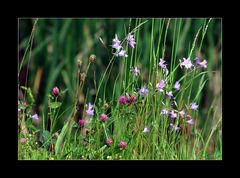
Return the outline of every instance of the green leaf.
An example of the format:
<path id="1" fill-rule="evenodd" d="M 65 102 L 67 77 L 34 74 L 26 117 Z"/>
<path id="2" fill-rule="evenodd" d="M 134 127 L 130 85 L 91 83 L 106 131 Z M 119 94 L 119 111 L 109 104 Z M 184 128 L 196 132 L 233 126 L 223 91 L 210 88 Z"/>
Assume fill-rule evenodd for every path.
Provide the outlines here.
<path id="1" fill-rule="evenodd" d="M 48 147 L 50 145 L 51 135 L 49 131 L 45 130 L 44 130 L 42 134 L 43 139 L 43 143 L 45 143 L 42 145 Z"/>
<path id="2" fill-rule="evenodd" d="M 67 122 L 64 126 L 59 136 L 58 137 L 57 141 L 56 142 L 55 149 L 56 155 L 60 153 L 58 152 L 60 152 L 63 145 L 64 139 L 68 130 L 69 126 L 69 122 Z"/>
<path id="3" fill-rule="evenodd" d="M 61 102 L 53 102 L 51 103 L 50 103 L 49 107 L 53 109 L 59 108 L 62 104 Z"/>

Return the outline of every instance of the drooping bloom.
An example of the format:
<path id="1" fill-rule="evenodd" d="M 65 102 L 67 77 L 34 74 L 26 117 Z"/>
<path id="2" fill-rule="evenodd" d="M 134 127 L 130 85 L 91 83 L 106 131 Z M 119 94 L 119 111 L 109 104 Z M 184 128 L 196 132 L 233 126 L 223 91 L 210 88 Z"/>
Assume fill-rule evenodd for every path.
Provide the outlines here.
<path id="1" fill-rule="evenodd" d="M 170 123 L 170 126 L 176 131 L 180 130 L 180 126 L 179 128 L 177 125 Z"/>
<path id="2" fill-rule="evenodd" d="M 131 104 L 135 102 L 136 100 L 136 96 L 132 95 L 130 96 L 125 96 L 125 100 L 126 104 Z"/>
<path id="3" fill-rule="evenodd" d="M 190 125 L 193 125 L 194 123 L 194 121 L 191 117 L 191 119 L 186 122 Z"/>
<path id="4" fill-rule="evenodd" d="M 36 112 L 33 116 L 32 114 L 32 118 L 34 123 L 38 123 L 39 121 L 39 117 L 37 113 Z"/>
<path id="5" fill-rule="evenodd" d="M 166 64 L 164 64 L 165 62 L 166 61 L 161 58 L 160 59 L 159 65 L 164 71 L 166 68 Z"/>
<path id="6" fill-rule="evenodd" d="M 115 34 L 115 37 L 112 42 L 112 48 L 117 49 L 118 52 L 122 47 L 121 44 L 121 42 L 118 38 L 117 34 Z"/>
<path id="7" fill-rule="evenodd" d="M 127 145 L 127 142 L 125 141 L 120 141 L 120 147 L 123 149 L 125 149 Z"/>
<path id="8" fill-rule="evenodd" d="M 168 110 L 165 108 L 161 110 L 161 114 L 163 115 L 167 115 L 168 114 Z"/>
<path id="9" fill-rule="evenodd" d="M 173 96 L 172 91 L 168 91 L 170 92 L 166 92 L 166 94 L 170 100 Z"/>
<path id="10" fill-rule="evenodd" d="M 177 115 L 173 110 L 169 113 L 171 118 L 174 119 L 178 116 Z"/>
<path id="11" fill-rule="evenodd" d="M 179 90 L 180 90 L 180 84 L 178 80 L 174 85 L 174 89 Z"/>
<path id="12" fill-rule="evenodd" d="M 148 94 L 148 90 L 145 86 L 139 90 L 139 94 L 143 97 L 144 97 Z"/>
<path id="13" fill-rule="evenodd" d="M 131 69 L 131 73 L 132 72 L 134 76 L 136 76 L 140 75 L 140 69 L 137 67 L 135 67 Z"/>
<path id="14" fill-rule="evenodd" d="M 85 123 L 85 120 L 83 118 L 79 120 L 78 124 L 82 127 L 84 127 Z"/>
<path id="15" fill-rule="evenodd" d="M 126 50 L 119 50 L 121 51 L 116 51 L 118 52 L 114 53 L 115 56 L 120 57 L 128 57 L 127 53 L 126 55 Z"/>
<path id="16" fill-rule="evenodd" d="M 185 59 L 187 58 L 183 58 L 183 63 L 181 60 L 180 66 L 181 68 L 184 67 L 187 69 L 189 69 L 193 67 L 194 66 L 191 61 L 190 58 Z"/>
<path id="17" fill-rule="evenodd" d="M 107 115 L 105 114 L 101 114 L 101 121 L 104 122 L 107 120 Z"/>
<path id="18" fill-rule="evenodd" d="M 148 133 L 150 131 L 146 126 L 143 131 L 144 133 Z"/>
<path id="19" fill-rule="evenodd" d="M 197 110 L 198 109 L 198 105 L 194 102 L 193 101 L 190 105 L 190 108 L 193 110 Z"/>
<path id="20" fill-rule="evenodd" d="M 131 95 L 130 98 L 130 103 L 132 103 L 136 102 L 136 96 L 135 95 Z"/>
<path id="21" fill-rule="evenodd" d="M 88 105 L 88 110 L 87 108 L 86 112 L 88 116 L 93 116 L 94 115 L 94 111 L 93 106 L 90 102 Z"/>
<path id="22" fill-rule="evenodd" d="M 198 57 L 196 57 L 195 60 L 197 65 L 198 65 L 203 68 L 207 68 L 207 61 L 205 60 L 202 61 L 202 63 Z"/>
<path id="23" fill-rule="evenodd" d="M 106 140 L 106 144 L 109 146 L 111 146 L 112 142 L 112 139 L 108 137 Z"/>
<path id="24" fill-rule="evenodd" d="M 120 95 L 119 100 L 120 105 L 122 105 L 126 104 L 126 97 L 125 96 L 121 96 Z"/>
<path id="25" fill-rule="evenodd" d="M 130 32 L 127 37 L 127 40 L 129 44 L 131 47 L 132 48 L 134 48 L 134 46 L 136 43 L 134 37 Z"/>
<path id="26" fill-rule="evenodd" d="M 165 86 L 166 85 L 164 80 L 161 80 L 160 82 L 156 84 L 156 87 L 158 91 L 163 92 L 163 89 Z"/>
<path id="27" fill-rule="evenodd" d="M 26 143 L 26 139 L 25 138 L 21 138 L 20 142 L 22 143 L 20 144 L 25 144 Z"/>
<path id="28" fill-rule="evenodd" d="M 182 109 L 179 113 L 180 116 L 183 117 L 184 117 L 185 113 L 184 109 Z"/>
<path id="29" fill-rule="evenodd" d="M 57 97 L 59 93 L 59 88 L 58 87 L 54 87 L 52 90 L 52 95 L 55 97 Z"/>

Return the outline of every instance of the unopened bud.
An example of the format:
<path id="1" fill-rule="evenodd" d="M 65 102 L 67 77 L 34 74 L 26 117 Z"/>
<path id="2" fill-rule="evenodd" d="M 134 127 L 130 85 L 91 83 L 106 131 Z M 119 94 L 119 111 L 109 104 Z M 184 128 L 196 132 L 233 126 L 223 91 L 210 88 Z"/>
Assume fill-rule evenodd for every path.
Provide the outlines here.
<path id="1" fill-rule="evenodd" d="M 80 75 L 80 79 L 81 81 L 85 81 L 86 75 L 85 73 L 81 73 Z"/>
<path id="2" fill-rule="evenodd" d="M 92 55 L 94 54 L 90 55 L 89 60 L 90 64 L 91 63 L 96 59 L 96 55 Z"/>
<path id="3" fill-rule="evenodd" d="M 82 65 L 82 61 L 83 60 L 79 59 L 77 61 L 77 67 L 80 69 Z"/>

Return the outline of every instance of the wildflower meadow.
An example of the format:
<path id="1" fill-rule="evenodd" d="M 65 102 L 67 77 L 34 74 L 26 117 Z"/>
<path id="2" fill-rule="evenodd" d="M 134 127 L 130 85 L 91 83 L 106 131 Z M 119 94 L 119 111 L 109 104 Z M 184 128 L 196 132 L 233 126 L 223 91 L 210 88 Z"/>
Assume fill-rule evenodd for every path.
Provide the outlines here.
<path id="1" fill-rule="evenodd" d="M 24 160 L 222 160 L 222 23 L 221 18 L 92 18 L 18 18 L 18 104 L 18 160 Z"/>

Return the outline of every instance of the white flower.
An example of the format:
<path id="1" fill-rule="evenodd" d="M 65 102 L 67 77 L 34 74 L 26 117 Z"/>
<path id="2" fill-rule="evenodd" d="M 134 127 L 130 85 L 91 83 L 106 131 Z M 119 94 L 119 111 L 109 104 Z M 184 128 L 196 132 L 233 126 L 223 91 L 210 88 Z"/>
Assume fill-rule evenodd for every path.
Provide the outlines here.
<path id="1" fill-rule="evenodd" d="M 148 133 L 150 131 L 146 126 L 143 131 L 144 133 Z"/>

